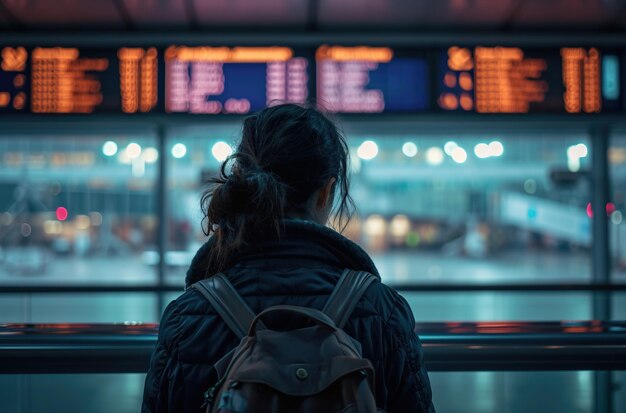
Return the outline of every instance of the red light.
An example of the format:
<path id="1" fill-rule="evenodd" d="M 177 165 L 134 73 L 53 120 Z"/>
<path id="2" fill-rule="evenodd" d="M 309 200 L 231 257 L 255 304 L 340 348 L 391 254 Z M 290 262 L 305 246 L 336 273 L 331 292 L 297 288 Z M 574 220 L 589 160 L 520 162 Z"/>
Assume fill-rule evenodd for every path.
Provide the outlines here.
<path id="1" fill-rule="evenodd" d="M 616 207 L 614 203 L 610 202 L 606 204 L 606 210 L 607 216 L 609 216 L 614 212 L 616 211 Z M 589 218 L 593 218 L 593 212 L 591 203 L 588 203 L 586 208 L 586 212 Z"/>
<path id="2" fill-rule="evenodd" d="M 615 213 L 616 208 L 614 203 L 609 202 L 609 203 L 606 204 L 606 214 L 610 216 L 614 211 Z"/>
<path id="3" fill-rule="evenodd" d="M 57 219 L 61 221 L 65 221 L 67 219 L 68 215 L 68 211 L 66 208 L 62 207 L 58 207 L 56 210 L 56 215 Z"/>

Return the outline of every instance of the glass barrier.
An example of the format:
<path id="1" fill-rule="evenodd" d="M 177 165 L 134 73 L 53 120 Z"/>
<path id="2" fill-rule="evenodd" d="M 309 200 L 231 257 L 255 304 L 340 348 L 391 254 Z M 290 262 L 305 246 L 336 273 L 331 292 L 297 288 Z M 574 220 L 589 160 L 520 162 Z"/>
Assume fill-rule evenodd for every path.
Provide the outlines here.
<path id="1" fill-rule="evenodd" d="M 618 371 L 612 373 L 613 383 L 615 395 L 614 400 L 614 405 L 613 412 L 621 412 L 626 411 L 626 371 Z"/>
<path id="2" fill-rule="evenodd" d="M 607 207 L 607 212 L 609 219 L 609 226 L 610 246 L 612 262 L 612 280 L 623 282 L 626 280 L 626 223 L 623 219 L 626 207 L 626 132 L 622 132 L 615 133 L 610 142 L 610 146 L 608 152 L 608 161 L 609 167 L 611 203 Z"/>
<path id="3" fill-rule="evenodd" d="M 158 295 L 154 293 L 76 293 L 66 294 L 62 293 L 18 294 L 0 294 L 0 323 L 117 323 L 126 321 L 149 322 L 158 322 L 160 317 L 158 309 Z"/>
<path id="4" fill-rule="evenodd" d="M 385 280 L 428 283 L 469 282 L 533 282 L 590 281 L 591 212 L 588 207 L 590 200 L 589 183 L 583 180 L 573 183 L 551 179 L 551 172 L 589 170 L 591 162 L 588 136 L 578 133 L 545 134 L 536 133 L 410 134 L 348 133 L 352 167 L 352 193 L 359 212 L 345 232 L 347 236 L 363 245 L 372 256 Z M 205 178 L 216 174 L 221 161 L 229 155 L 238 137 L 239 127 L 224 125 L 219 127 L 182 129 L 170 132 L 168 140 L 168 197 L 170 205 L 168 248 L 169 281 L 179 283 L 194 253 L 205 239 L 200 223 L 202 219 L 199 200 Z"/>
<path id="5" fill-rule="evenodd" d="M 610 295 L 611 299 L 612 310 L 611 314 L 613 320 L 626 320 L 626 293 L 620 292 L 622 293 L 613 293 Z"/>
<path id="6" fill-rule="evenodd" d="M 156 140 L 153 135 L 94 135 L 86 134 L 48 135 L 41 133 L 37 135 L 0 135 L 0 285 L 21 284 L 45 285 L 74 284 L 80 283 L 105 284 L 154 283 L 156 274 L 150 260 L 156 248 L 157 238 L 156 198 L 155 191 L 158 176 Z"/>
<path id="7" fill-rule="evenodd" d="M 99 413 L 114 411 L 122 413 L 135 413 L 141 410 L 145 374 L 91 374 L 69 375 L 42 375 L 0 375 L 0 408 L 3 412 L 80 413 L 88 412 Z"/>
<path id="8" fill-rule="evenodd" d="M 469 282 L 559 282 L 567 280 L 587 281 L 590 277 L 591 222 L 585 210 L 590 198 L 588 185 L 582 182 L 574 186 L 562 186 L 549 178 L 553 170 L 590 168 L 588 137 L 580 135 L 544 136 L 540 134 L 487 134 L 475 133 L 432 136 L 408 135 L 403 137 L 367 135 L 350 139 L 354 173 L 352 193 L 361 213 L 349 228 L 348 235 L 367 247 L 385 280 L 428 283 Z"/>
<path id="9" fill-rule="evenodd" d="M 217 125 L 210 128 L 184 128 L 171 130 L 166 141 L 168 169 L 167 188 L 167 197 L 169 204 L 167 250 L 165 258 L 168 270 L 166 282 L 183 285 L 185 273 L 196 251 L 207 239 L 202 228 L 202 215 L 200 205 L 201 196 L 208 178 L 217 175 L 221 164 L 232 152 L 232 148 L 237 142 L 240 126 L 236 124 Z"/>
<path id="10" fill-rule="evenodd" d="M 592 320 L 592 293 L 586 292 L 498 292 L 401 292 L 411 306 L 416 322 L 445 321 L 543 321 L 566 320 Z"/>
<path id="11" fill-rule="evenodd" d="M 537 413 L 571 412 L 586 413 L 594 412 L 593 401 L 593 373 L 585 371 L 575 372 L 452 372 L 430 373 L 436 411 L 449 412 L 480 413 L 521 412 L 531 411 Z M 81 413 L 88 411 L 95 413 L 114 411 L 125 413 L 140 411 L 145 374 L 82 374 L 78 375 L 0 375 L 0 398 L 4 412 Z M 619 388 L 614 395 L 615 411 L 622 411 L 626 401 L 624 389 Z M 625 377 L 623 372 L 615 372 L 617 383 L 623 383 Z"/>
<path id="12" fill-rule="evenodd" d="M 567 320 L 592 320 L 593 293 L 581 291 L 549 292 L 534 291 L 528 292 L 481 291 L 463 292 L 426 292 L 400 291 L 411 306 L 416 322 L 469 321 L 544 321 Z M 163 300 L 159 301 L 158 293 L 114 292 L 116 293 L 72 293 L 0 294 L 0 323 L 58 323 L 62 322 L 77 323 L 109 323 L 129 321 L 148 322 L 158 322 L 161 314 L 167 304 L 178 297 L 182 292 L 163 293 Z M 626 320 L 626 293 L 611 293 L 613 320 Z"/>
<path id="13" fill-rule="evenodd" d="M 581 371 L 579 372 L 473 372 L 429 373 L 437 411 L 446 412 L 480 413 L 521 412 L 549 413 L 564 412 L 578 412 L 582 413 L 593 412 L 593 372 Z M 452 394 L 456 397 L 446 397 Z"/>

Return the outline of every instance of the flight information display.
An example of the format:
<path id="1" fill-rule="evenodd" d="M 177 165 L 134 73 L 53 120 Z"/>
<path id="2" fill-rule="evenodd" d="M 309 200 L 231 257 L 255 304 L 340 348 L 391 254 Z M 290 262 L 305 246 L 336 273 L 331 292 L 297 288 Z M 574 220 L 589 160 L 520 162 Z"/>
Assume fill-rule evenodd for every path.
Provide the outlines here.
<path id="1" fill-rule="evenodd" d="M 48 48 L 38 47 L 28 50 L 23 47 L 2 47 L 0 56 L 2 60 L 0 66 L 0 112 L 24 112 L 58 114 L 113 112 L 129 113 L 148 112 L 156 107 L 158 98 L 158 54 L 156 48 L 121 48 L 117 50 L 81 50 L 71 47 L 54 47 Z"/>
<path id="2" fill-rule="evenodd" d="M 235 46 L 170 46 L 80 48 L 69 45 L 54 47 L 27 47 L 19 45 L 0 45 L 0 114 L 137 114 L 144 113 L 205 115 L 246 114 L 280 103 L 304 104 L 312 100 L 321 108 L 331 112 L 363 114 L 389 113 L 462 112 L 484 114 L 562 113 L 577 114 L 615 113 L 626 110 L 626 95 L 623 87 L 626 82 L 626 49 L 569 46 L 563 47 L 518 47 L 485 45 L 414 49 L 362 45 L 358 46 L 326 45 L 308 48 Z"/>
<path id="3" fill-rule="evenodd" d="M 425 111 L 429 108 L 429 87 L 428 62 L 426 58 L 413 55 L 398 55 L 389 47 L 366 47 L 321 46 L 316 53 L 317 85 L 317 97 L 318 105 L 331 112 L 354 113 L 409 112 Z"/>
<path id="4" fill-rule="evenodd" d="M 226 113 L 245 114 L 277 103 L 305 103 L 308 97 L 308 62 L 306 58 L 294 56 L 292 49 L 284 47 L 200 47 L 170 46 L 165 53 L 166 70 L 165 91 L 165 108 L 167 112 L 180 112 L 196 114 L 215 114 Z"/>
<path id="5" fill-rule="evenodd" d="M 472 48 L 451 47 L 445 52 L 440 53 L 438 74 L 440 82 L 438 104 L 441 109 L 453 111 L 472 111 L 480 113 L 517 113 L 542 112 L 594 113 L 619 110 L 619 63 L 617 55 L 609 54 L 603 56 L 597 48 L 566 47 L 558 49 L 539 50 L 535 49 L 526 50 L 518 47 L 481 47 Z"/>

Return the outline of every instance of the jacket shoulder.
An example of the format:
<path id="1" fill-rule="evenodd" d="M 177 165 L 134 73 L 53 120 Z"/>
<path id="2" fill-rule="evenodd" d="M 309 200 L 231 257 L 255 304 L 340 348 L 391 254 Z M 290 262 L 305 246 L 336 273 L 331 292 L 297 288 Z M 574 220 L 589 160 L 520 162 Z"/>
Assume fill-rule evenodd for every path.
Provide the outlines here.
<path id="1" fill-rule="evenodd" d="M 391 321 L 394 315 L 399 311 L 403 313 L 410 310 L 406 301 L 396 290 L 385 284 L 379 279 L 373 283 L 366 291 L 361 301 L 363 305 L 358 307 L 362 309 L 368 309 L 375 314 L 381 317 L 382 320 L 385 325 Z"/>
<path id="2" fill-rule="evenodd" d="M 234 345 L 231 341 L 235 338 L 217 315 L 208 302 L 194 288 L 189 288 L 169 304 L 162 316 L 159 331 L 159 340 L 163 342 L 170 353 L 175 354 L 180 362 L 190 364 L 213 364 L 216 360 L 216 356 L 213 351 L 208 351 L 207 346 L 208 341 L 219 348 L 227 348 Z"/>

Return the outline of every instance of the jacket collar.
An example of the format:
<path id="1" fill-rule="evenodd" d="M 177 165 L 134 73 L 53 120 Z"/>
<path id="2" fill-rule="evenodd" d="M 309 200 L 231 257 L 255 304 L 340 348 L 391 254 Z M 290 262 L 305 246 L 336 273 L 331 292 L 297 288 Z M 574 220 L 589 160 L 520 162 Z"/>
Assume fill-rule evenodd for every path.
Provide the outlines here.
<path id="1" fill-rule="evenodd" d="M 279 241 L 260 239 L 258 244 L 241 251 L 232 260 L 234 265 L 239 260 L 255 255 L 263 254 L 264 247 L 272 245 L 274 249 L 280 248 L 284 242 L 284 246 L 297 244 L 300 251 L 306 251 L 307 247 L 311 247 L 311 256 L 323 249 L 324 254 L 329 254 L 333 262 L 342 267 L 369 272 L 379 277 L 379 273 L 369 255 L 358 245 L 332 229 L 310 221 L 290 219 L 285 221 L 284 233 Z M 208 267 L 208 253 L 213 245 L 212 237 L 197 251 L 186 274 L 186 287 L 196 282 L 214 275 L 216 270 Z"/>

